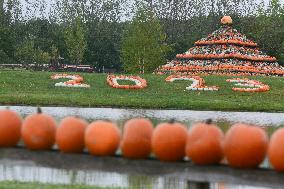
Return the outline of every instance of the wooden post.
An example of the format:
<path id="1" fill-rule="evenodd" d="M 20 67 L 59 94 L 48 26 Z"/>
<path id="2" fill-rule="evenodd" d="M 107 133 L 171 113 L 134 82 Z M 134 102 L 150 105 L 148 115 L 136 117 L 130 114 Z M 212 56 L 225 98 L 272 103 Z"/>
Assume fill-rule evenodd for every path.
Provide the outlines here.
<path id="1" fill-rule="evenodd" d="M 187 182 L 188 188 L 189 189 L 210 189 L 210 183 L 204 182 L 199 182 L 189 181 Z"/>

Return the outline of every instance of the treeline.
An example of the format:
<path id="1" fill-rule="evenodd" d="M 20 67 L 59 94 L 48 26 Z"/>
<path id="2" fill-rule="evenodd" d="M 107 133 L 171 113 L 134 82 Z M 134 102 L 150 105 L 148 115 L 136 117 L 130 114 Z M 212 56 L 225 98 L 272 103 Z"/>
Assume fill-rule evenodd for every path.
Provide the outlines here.
<path id="1" fill-rule="evenodd" d="M 83 0 L 79 1 L 65 0 L 59 0 L 50 6 L 46 1 L 36 1 L 32 4 L 21 5 L 20 0 L 0 0 L 0 63 L 4 64 L 15 63 L 21 63 L 25 64 L 34 63 L 41 64 L 48 63 L 53 60 L 60 59 L 67 64 L 91 64 L 99 71 L 106 69 L 113 69 L 118 71 L 141 72 L 151 72 L 158 66 L 173 58 L 176 54 L 185 52 L 189 48 L 193 46 L 195 41 L 207 35 L 220 27 L 220 18 L 224 15 L 230 15 L 234 21 L 234 27 L 258 43 L 261 49 L 270 55 L 275 56 L 283 66 L 284 60 L 284 7 L 279 0 L 271 0 L 266 5 L 264 1 L 238 0 L 231 1 L 219 0 L 177 0 L 173 1 L 163 0 L 136 0 L 135 2 L 122 0 Z"/>

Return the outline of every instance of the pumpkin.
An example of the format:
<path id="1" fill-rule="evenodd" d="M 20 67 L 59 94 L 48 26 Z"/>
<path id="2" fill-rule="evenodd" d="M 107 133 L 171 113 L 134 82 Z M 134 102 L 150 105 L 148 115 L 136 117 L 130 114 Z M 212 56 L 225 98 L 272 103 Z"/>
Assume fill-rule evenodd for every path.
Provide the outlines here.
<path id="1" fill-rule="evenodd" d="M 15 112 L 11 110 L 7 109 L 5 110 L 1 110 L 0 113 L 0 147 L 12 147 L 16 146 L 20 139 L 21 135 L 21 130 L 22 120 L 20 116 Z"/>
<path id="2" fill-rule="evenodd" d="M 275 170 L 279 172 L 284 172 L 284 147 L 283 149 L 284 143 L 284 128 L 281 128 L 274 132 L 272 136 L 269 144 L 268 153 L 268 158 L 270 163 Z"/>
<path id="3" fill-rule="evenodd" d="M 231 17 L 229 16 L 225 16 L 221 19 L 221 23 L 225 25 L 228 24 L 228 25 L 233 23 L 233 21 Z"/>
<path id="4" fill-rule="evenodd" d="M 109 121 L 104 121 L 100 120 L 92 123 L 87 127 L 85 134 L 85 144 L 90 154 L 97 156 L 109 156 L 114 155 L 116 151 L 119 146 L 120 140 L 120 131 L 117 125 L 116 124 Z"/>
<path id="5" fill-rule="evenodd" d="M 151 152 L 151 139 L 153 131 L 153 125 L 151 121 L 147 119 L 141 118 L 135 118 L 137 119 L 132 119 L 126 122 L 124 127 L 124 131 L 121 144 L 121 150 L 124 157 L 131 159 L 143 159 L 148 157 Z"/>
<path id="6" fill-rule="evenodd" d="M 49 115 L 42 113 L 41 109 L 39 108 L 38 107 L 38 112 L 34 114 L 27 116 L 23 122 L 22 128 L 21 131 L 22 138 L 26 147 L 31 150 L 46 150 L 50 149 L 53 145 L 55 141 L 56 127 L 56 123 L 54 119 Z"/>
<path id="7" fill-rule="evenodd" d="M 162 161 L 166 161 L 171 162 L 178 161 L 183 159 L 185 155 L 185 150 L 187 135 L 187 131 L 186 126 L 180 123 L 177 123 L 173 120 L 167 123 L 162 123 L 157 126 L 154 130 L 152 138 L 152 149 L 157 158 Z"/>
<path id="8" fill-rule="evenodd" d="M 216 164 L 220 162 L 223 158 L 223 152 L 222 145 L 224 138 L 224 134 L 220 128 L 213 124 L 212 123 L 212 119 L 211 121 L 210 119 L 205 122 L 194 124 L 190 129 L 188 133 L 187 139 L 186 150 L 186 155 L 191 159 L 193 163 L 200 165 L 205 165 Z"/>
<path id="9" fill-rule="evenodd" d="M 66 153 L 78 153 L 83 151 L 85 145 L 84 142 L 84 137 L 85 129 L 88 125 L 87 122 L 76 117 L 67 117 L 62 120 L 57 129 L 56 134 L 56 143 L 58 146 L 60 151 Z"/>
<path id="10" fill-rule="evenodd" d="M 267 135 L 263 129 L 259 127 L 251 125 L 243 124 L 234 124 L 229 130 L 226 134 L 224 142 L 224 153 L 227 160 L 230 166 L 237 168 L 255 168 L 259 166 L 263 161 L 266 155 L 269 140 Z"/>

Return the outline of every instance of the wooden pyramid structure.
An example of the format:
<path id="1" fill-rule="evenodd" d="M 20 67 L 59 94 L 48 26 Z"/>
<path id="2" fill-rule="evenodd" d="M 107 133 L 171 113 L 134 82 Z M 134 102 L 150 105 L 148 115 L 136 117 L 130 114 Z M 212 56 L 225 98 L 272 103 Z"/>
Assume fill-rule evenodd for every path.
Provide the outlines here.
<path id="1" fill-rule="evenodd" d="M 176 59 L 158 68 L 156 72 L 158 74 L 177 74 L 181 75 L 186 74 L 212 74 L 217 75 L 240 76 L 256 75 L 275 76 L 284 76 L 284 68 L 278 64 L 276 58 L 267 55 L 259 49 L 257 44 L 250 40 L 231 26 L 232 20 L 230 16 L 226 16 L 221 19 L 222 25 L 219 29 L 208 35 L 208 37 L 195 42 L 195 46 L 191 48 L 183 54 L 177 54 Z"/>

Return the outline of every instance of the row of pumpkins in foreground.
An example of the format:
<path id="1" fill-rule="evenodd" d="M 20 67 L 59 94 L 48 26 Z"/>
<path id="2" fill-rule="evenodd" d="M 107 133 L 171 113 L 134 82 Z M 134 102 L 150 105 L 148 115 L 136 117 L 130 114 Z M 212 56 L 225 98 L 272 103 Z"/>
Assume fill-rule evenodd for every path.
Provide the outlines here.
<path id="1" fill-rule="evenodd" d="M 65 117 L 57 127 L 54 119 L 50 116 L 44 113 L 43 114 L 39 108 L 37 113 L 28 116 L 22 121 L 21 117 L 15 112 L 7 109 L 0 111 L 0 147 L 11 147 L 16 146 L 21 138 L 28 149 L 33 150 L 47 150 L 52 148 L 55 142 L 57 144 L 60 151 L 66 153 L 81 153 L 86 146 L 89 153 L 95 156 L 113 156 L 120 147 L 123 157 L 131 159 L 142 159 L 146 158 L 153 152 L 158 160 L 171 162 L 183 160 L 186 155 L 194 164 L 203 165 L 218 164 L 225 158 L 229 165 L 236 168 L 256 168 L 262 163 L 267 154 L 270 162 L 276 171 L 284 171 L 284 129 L 277 130 L 273 135 L 270 141 L 266 133 L 262 128 L 250 125 L 242 124 L 233 125 L 225 135 L 219 127 L 213 124 L 211 120 L 193 125 L 189 130 L 183 124 L 172 121 L 167 123 L 161 123 L 155 128 L 150 120 L 142 118 L 131 119 L 125 123 L 124 127 L 123 136 L 115 123 L 108 121 L 96 121 L 90 124 L 77 117 Z"/>

